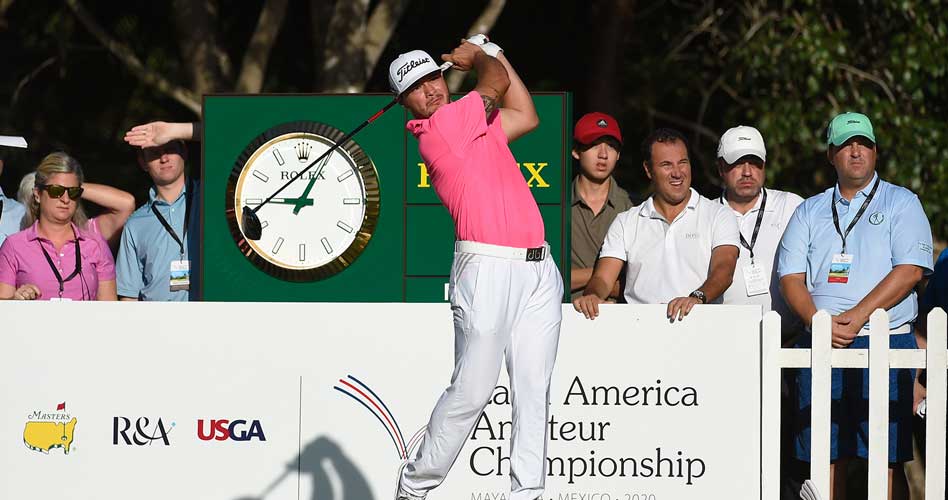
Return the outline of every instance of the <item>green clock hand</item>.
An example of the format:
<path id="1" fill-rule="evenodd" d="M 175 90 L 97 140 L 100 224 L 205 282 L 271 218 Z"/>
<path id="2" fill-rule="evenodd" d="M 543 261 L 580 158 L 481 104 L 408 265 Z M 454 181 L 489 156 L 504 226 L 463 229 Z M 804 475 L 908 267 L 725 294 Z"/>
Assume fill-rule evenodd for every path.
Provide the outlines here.
<path id="1" fill-rule="evenodd" d="M 316 173 L 309 181 L 301 196 L 298 198 L 298 202 L 294 208 L 293 213 L 296 216 L 304 206 L 313 206 L 313 199 L 307 198 L 314 185 L 316 180 L 318 179 L 332 155 L 330 153 L 322 162 L 317 169 Z"/>

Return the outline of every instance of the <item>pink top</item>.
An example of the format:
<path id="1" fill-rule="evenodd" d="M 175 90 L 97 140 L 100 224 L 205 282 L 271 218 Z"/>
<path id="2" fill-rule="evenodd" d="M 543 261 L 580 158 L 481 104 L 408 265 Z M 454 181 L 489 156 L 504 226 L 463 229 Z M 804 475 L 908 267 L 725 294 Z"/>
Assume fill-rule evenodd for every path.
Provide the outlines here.
<path id="1" fill-rule="evenodd" d="M 43 253 L 44 248 L 64 280 L 75 270 L 76 246 L 74 240 L 67 241 L 59 251 L 50 241 L 37 235 L 37 222 L 33 225 L 8 237 L 0 248 L 0 282 L 16 287 L 26 284 L 32 284 L 38 286 L 42 294 L 38 300 L 48 300 L 59 297 L 59 283 Z M 114 260 L 106 242 L 96 233 L 81 230 L 73 224 L 73 229 L 78 236 L 81 259 L 81 272 L 64 284 L 63 298 L 74 300 L 96 300 L 99 282 L 116 280 Z"/>
<path id="2" fill-rule="evenodd" d="M 426 164 L 433 187 L 454 220 L 457 239 L 512 247 L 527 248 L 542 246 L 544 242 L 544 228 L 538 207 L 510 150 L 502 127 L 499 109 L 486 118 L 483 101 L 475 90 L 460 99 L 441 107 L 429 118 L 408 121 L 407 128 L 419 141 L 419 151 Z"/>

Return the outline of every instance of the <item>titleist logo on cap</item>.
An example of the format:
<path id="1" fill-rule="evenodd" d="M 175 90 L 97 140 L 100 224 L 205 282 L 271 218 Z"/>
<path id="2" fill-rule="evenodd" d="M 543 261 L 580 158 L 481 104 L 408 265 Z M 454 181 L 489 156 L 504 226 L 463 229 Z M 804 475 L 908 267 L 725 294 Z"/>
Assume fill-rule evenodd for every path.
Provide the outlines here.
<path id="1" fill-rule="evenodd" d="M 421 59 L 413 60 L 407 62 L 397 69 L 397 73 L 399 76 L 399 82 L 403 81 L 405 75 L 406 75 L 413 69 L 422 65 L 426 63 L 431 62 L 429 58 L 426 57 Z"/>
<path id="2" fill-rule="evenodd" d="M 749 141 L 753 139 L 749 137 L 745 137 L 741 136 L 742 137 L 738 137 L 738 141 Z"/>

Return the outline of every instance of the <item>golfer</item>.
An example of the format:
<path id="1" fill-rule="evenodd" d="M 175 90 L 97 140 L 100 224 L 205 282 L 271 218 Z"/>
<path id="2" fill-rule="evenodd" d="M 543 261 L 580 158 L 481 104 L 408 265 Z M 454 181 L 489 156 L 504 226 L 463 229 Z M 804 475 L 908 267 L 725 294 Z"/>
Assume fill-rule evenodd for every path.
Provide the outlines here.
<path id="1" fill-rule="evenodd" d="M 539 209 L 507 144 L 531 131 L 540 123 L 529 92 L 495 43 L 477 45 L 466 41 L 442 58 L 461 71 L 475 70 L 478 82 L 474 90 L 453 103 L 439 67 L 425 51 L 416 50 L 400 55 L 389 67 L 390 86 L 413 117 L 406 127 L 417 139 L 434 188 L 454 221 L 457 239 L 449 286 L 455 333 L 455 366 L 451 382 L 434 407 L 423 440 L 415 457 L 400 467 L 396 500 L 422 499 L 445 479 L 494 389 L 502 361 L 506 360 L 513 398 L 510 452 L 511 500 L 536 500 L 544 490 L 549 386 L 557 348 L 561 318 L 562 280 L 544 239 L 544 228 Z M 485 36 L 472 37 L 472 41 L 486 41 Z"/>

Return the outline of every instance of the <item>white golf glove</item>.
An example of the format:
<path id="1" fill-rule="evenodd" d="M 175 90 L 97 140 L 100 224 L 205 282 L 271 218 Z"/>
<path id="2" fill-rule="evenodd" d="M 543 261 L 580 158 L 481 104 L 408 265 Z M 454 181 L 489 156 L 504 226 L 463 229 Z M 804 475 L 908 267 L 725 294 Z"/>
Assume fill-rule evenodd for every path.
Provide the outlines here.
<path id="1" fill-rule="evenodd" d="M 476 34 L 466 40 L 475 45 L 477 45 L 487 54 L 492 57 L 496 57 L 503 49 L 495 43 L 489 41 L 488 37 L 483 34 Z"/>

